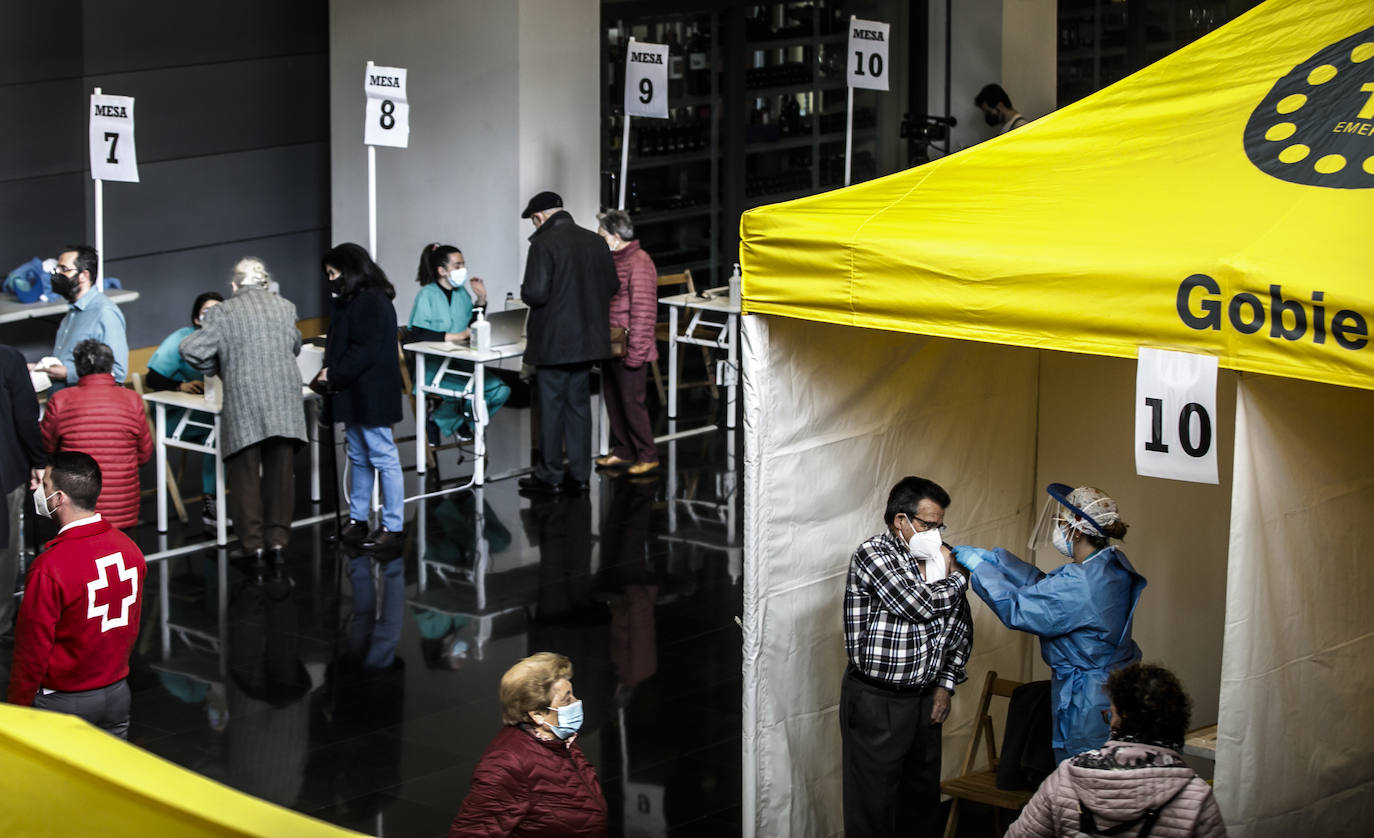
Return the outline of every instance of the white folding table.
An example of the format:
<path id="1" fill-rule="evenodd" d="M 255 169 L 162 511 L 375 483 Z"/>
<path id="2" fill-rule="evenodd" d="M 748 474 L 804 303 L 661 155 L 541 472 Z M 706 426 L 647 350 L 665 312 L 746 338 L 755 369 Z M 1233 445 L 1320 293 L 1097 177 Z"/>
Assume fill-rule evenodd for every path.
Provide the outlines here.
<path id="1" fill-rule="evenodd" d="M 216 471 L 216 545 L 227 545 L 224 468 L 220 448 L 222 399 L 209 400 L 203 395 L 172 391 L 155 391 L 143 394 L 143 399 L 155 406 L 155 448 L 157 484 L 157 531 L 164 534 L 168 530 L 167 514 L 166 455 L 169 447 L 214 455 Z M 310 450 L 311 476 L 311 502 L 319 502 L 321 496 L 317 412 L 321 396 L 302 386 L 302 400 L 311 414 L 307 419 L 307 434 Z M 174 427 L 169 429 L 166 417 L 167 407 L 185 408 L 185 411 Z M 194 442 L 186 438 L 187 433 L 198 428 L 207 430 L 207 435 L 202 441 Z M 195 417 L 197 411 L 212 416 L 209 423 Z"/>
<path id="2" fill-rule="evenodd" d="M 732 305 L 727 295 L 706 295 L 686 293 L 660 299 L 659 303 L 669 306 L 668 416 L 671 421 L 677 419 L 678 344 L 688 344 L 726 351 L 726 366 L 718 377 L 727 390 L 726 406 L 726 426 L 731 429 L 735 428 L 737 407 L 738 363 L 738 324 L 740 312 L 738 305 Z M 680 319 L 684 313 L 690 315 L 686 328 L 680 328 Z M 678 436 L 703 430 L 680 432 Z"/>

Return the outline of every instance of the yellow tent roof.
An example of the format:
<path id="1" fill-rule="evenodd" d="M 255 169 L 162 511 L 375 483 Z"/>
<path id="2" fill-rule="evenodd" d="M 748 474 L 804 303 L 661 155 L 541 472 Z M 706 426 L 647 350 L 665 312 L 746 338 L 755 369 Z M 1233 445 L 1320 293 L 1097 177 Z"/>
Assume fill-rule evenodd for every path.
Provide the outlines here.
<path id="1" fill-rule="evenodd" d="M 302 838 L 346 838 L 361 834 L 334 826 L 239 792 L 166 761 L 72 716 L 0 703 L 0 789 L 7 803 L 0 811 L 0 835 L 190 836 L 248 838 L 252 836 L 298 836 Z"/>
<path id="2" fill-rule="evenodd" d="M 932 335 L 1132 358 L 1140 345 L 1217 355 L 1223 367 L 1374 389 L 1374 347 L 1369 343 L 1374 310 L 1374 0 L 1270 0 L 1244 16 L 1110 88 L 992 141 L 914 169 L 856 186 L 750 211 L 741 221 L 744 311 Z"/>

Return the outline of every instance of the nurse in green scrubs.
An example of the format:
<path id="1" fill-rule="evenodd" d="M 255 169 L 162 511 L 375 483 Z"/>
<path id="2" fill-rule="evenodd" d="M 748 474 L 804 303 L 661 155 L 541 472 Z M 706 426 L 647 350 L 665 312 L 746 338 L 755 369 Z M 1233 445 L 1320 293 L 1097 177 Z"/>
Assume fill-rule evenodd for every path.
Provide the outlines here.
<path id="1" fill-rule="evenodd" d="M 408 324 L 411 340 L 461 342 L 468 340 L 476 306 L 486 306 L 486 288 L 480 277 L 468 280 L 464 256 L 460 250 L 450 245 L 428 244 L 421 253 L 416 279 L 421 287 L 414 301 Z M 445 396 L 440 407 L 430 415 L 431 429 L 443 436 L 454 436 L 463 441 L 472 439 L 471 411 L 465 400 Z M 510 388 L 497 377 L 489 374 L 486 378 L 484 392 L 488 416 L 493 415 L 509 398 Z M 433 385 L 439 366 L 435 365 L 427 383 Z M 456 364 L 464 372 L 471 371 L 471 364 Z M 457 389 L 459 382 L 449 380 L 448 384 Z M 471 288 L 471 294 L 464 286 L 466 282 Z"/>

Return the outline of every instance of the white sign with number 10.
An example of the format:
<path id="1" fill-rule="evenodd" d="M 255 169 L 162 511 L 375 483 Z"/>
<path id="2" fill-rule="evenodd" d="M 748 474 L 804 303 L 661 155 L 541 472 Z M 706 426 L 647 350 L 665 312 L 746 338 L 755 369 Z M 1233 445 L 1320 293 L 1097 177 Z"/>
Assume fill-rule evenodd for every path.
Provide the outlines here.
<path id="1" fill-rule="evenodd" d="M 630 116 L 660 118 L 668 118 L 668 47 L 664 45 L 630 41 L 626 61 L 625 113 Z"/>
<path id="2" fill-rule="evenodd" d="M 408 117 L 409 111 L 406 89 L 406 68 L 376 66 L 369 63 L 365 70 L 366 113 L 365 118 L 365 144 L 372 145 L 404 148 L 408 147 L 409 129 Z"/>
<path id="3" fill-rule="evenodd" d="M 134 139 L 134 97 L 94 94 L 91 96 L 89 128 L 90 168 L 93 179 L 123 182 L 139 182 L 139 177 Z"/>
<path id="4" fill-rule="evenodd" d="M 1215 357 L 1174 351 L 1139 348 L 1138 359 L 1135 416 L 1135 460 L 1138 475 L 1213 484 L 1218 484 L 1216 386 L 1219 359 Z"/>
<path id="5" fill-rule="evenodd" d="M 863 20 L 854 18 L 849 21 L 847 84 L 852 87 L 885 91 L 889 90 L 889 76 L 888 67 L 890 27 L 888 23 Z"/>

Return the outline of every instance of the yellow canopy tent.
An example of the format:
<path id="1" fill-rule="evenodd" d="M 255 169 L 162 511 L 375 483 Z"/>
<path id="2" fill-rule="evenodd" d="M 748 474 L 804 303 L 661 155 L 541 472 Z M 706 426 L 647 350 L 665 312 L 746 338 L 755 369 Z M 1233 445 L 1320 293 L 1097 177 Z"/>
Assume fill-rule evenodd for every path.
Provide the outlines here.
<path id="1" fill-rule="evenodd" d="M 1329 835 L 1374 816 L 1374 609 L 1374 578 L 1358 549 L 1374 541 L 1374 392 L 1374 234 L 1374 3 L 1369 0 L 1272 0 L 1107 90 L 978 147 L 888 178 L 745 213 L 741 228 L 746 376 L 745 825 L 759 834 L 833 834 L 840 829 L 836 701 L 844 661 L 840 604 L 848 553 L 879 528 L 885 491 L 903 474 L 923 473 L 951 489 L 951 541 L 1020 548 L 1050 480 L 1106 487 L 1135 526 L 1125 547 L 1149 581 L 1135 631 L 1146 656 L 1178 670 L 1196 699 L 1195 725 L 1220 721 L 1216 791 L 1234 835 L 1278 834 L 1300 826 Z M 1221 367 L 1219 431 L 1233 436 L 1222 449 L 1218 487 L 1136 478 L 1132 436 L 1134 359 L 1141 346 L 1215 355 Z M 1034 675 L 1028 642 L 1004 630 L 978 603 L 972 677 L 991 667 L 1010 677 Z M 973 696 L 961 693 L 946 731 L 946 765 L 962 753 Z"/>
<path id="2" fill-rule="evenodd" d="M 164 760 L 112 736 L 75 717 L 11 705 L 0 705 L 0 789 L 7 803 L 0 812 L 0 833 L 9 836 L 64 835 L 149 836 L 298 836 L 302 838 L 342 838 L 360 835 L 236 791 Z"/>

